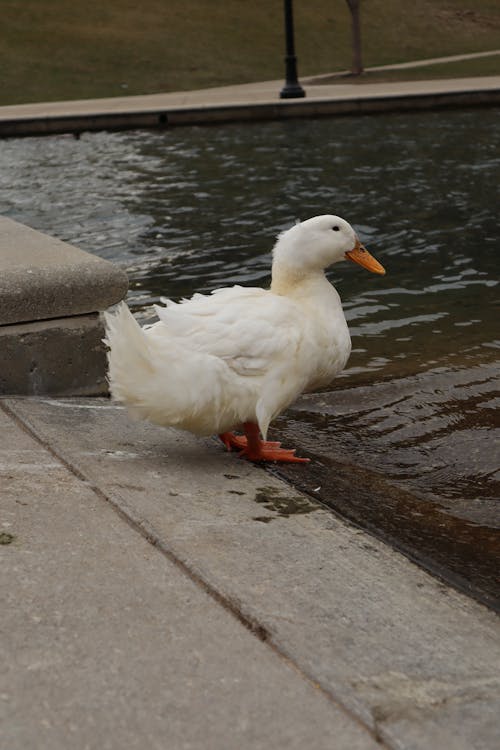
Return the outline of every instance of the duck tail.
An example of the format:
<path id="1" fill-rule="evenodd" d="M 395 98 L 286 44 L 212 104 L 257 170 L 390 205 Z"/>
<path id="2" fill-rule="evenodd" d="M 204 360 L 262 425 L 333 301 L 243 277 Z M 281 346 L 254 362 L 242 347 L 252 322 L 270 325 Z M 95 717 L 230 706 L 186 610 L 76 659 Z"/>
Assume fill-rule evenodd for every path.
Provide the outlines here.
<path id="1" fill-rule="evenodd" d="M 202 435 L 208 435 L 223 431 L 227 424 L 233 425 L 241 422 L 239 410 L 239 392 L 232 388 L 234 377 L 223 359 L 180 345 L 175 336 L 170 336 L 167 327 L 161 324 L 160 333 L 154 333 L 156 324 L 150 329 L 142 329 L 132 315 L 125 303 L 121 303 L 114 313 L 105 313 L 106 338 L 102 340 L 108 347 L 108 381 L 111 394 L 116 401 L 124 404 L 132 417 L 147 420 L 163 426 L 172 426 Z"/>
<path id="2" fill-rule="evenodd" d="M 111 394 L 115 400 L 125 403 L 131 407 L 140 407 L 143 399 L 142 389 L 137 389 L 137 384 L 145 382 L 151 375 L 153 370 L 148 341 L 143 331 L 131 313 L 126 303 L 122 302 L 114 313 L 104 313 L 106 336 L 103 341 L 108 347 L 108 381 Z"/>

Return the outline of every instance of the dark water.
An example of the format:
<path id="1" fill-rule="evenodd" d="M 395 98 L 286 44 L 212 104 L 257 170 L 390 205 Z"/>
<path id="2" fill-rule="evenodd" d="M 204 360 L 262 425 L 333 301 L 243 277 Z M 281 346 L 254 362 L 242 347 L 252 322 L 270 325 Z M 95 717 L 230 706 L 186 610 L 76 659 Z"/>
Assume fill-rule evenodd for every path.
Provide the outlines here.
<path id="1" fill-rule="evenodd" d="M 342 297 L 353 340 L 353 353 L 348 367 L 329 391 L 305 397 L 276 424 L 280 432 L 317 458 L 301 476 L 292 467 L 287 475 L 357 522 L 381 531 L 392 540 L 406 536 L 399 544 L 416 557 L 423 548 L 429 566 L 452 572 L 460 585 L 491 604 L 497 590 L 492 574 L 499 539 L 491 535 L 500 526 L 499 491 L 499 255 L 500 110 L 490 110 L 318 120 L 145 132 L 13 140 L 0 142 L 0 212 L 124 265 L 132 280 L 130 303 L 140 317 L 148 317 L 147 306 L 164 295 L 176 298 L 230 284 L 267 285 L 273 236 L 295 220 L 321 213 L 337 213 L 350 221 L 388 272 L 379 278 L 349 263 L 336 266 L 330 275 Z M 372 490 L 381 481 L 378 500 L 353 511 L 363 493 L 356 482 L 361 476 Z M 341 492 L 339 476 L 355 477 L 356 495 Z M 409 499 L 400 505 L 383 503 L 388 497 Z"/>

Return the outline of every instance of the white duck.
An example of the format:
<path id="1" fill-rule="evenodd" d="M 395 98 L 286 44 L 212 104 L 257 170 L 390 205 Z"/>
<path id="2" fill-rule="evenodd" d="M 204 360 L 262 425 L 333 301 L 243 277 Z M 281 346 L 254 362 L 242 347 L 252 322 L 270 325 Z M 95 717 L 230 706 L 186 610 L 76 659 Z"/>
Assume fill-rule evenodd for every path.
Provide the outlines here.
<path id="1" fill-rule="evenodd" d="M 300 462 L 308 460 L 295 457 L 295 451 L 282 449 L 280 444 L 266 441 L 267 430 L 272 420 L 285 409 L 302 393 L 327 385 L 345 366 L 350 353 L 351 342 L 339 295 L 326 278 L 324 270 L 331 265 L 347 258 L 376 273 L 385 274 L 384 269 L 362 245 L 353 228 L 339 216 L 323 215 L 301 222 L 279 235 L 273 251 L 272 281 L 270 290 L 237 286 L 215 290 L 211 295 L 195 294 L 191 299 L 176 303 L 169 301 L 166 307 L 155 307 L 159 322 L 141 329 L 124 302 L 114 314 L 106 314 L 110 390 L 114 398 L 126 404 L 131 414 L 161 425 L 169 425 L 201 435 L 219 434 L 228 450 L 234 447 L 250 460 Z M 246 437 L 236 436 L 230 430 L 242 427 Z"/>

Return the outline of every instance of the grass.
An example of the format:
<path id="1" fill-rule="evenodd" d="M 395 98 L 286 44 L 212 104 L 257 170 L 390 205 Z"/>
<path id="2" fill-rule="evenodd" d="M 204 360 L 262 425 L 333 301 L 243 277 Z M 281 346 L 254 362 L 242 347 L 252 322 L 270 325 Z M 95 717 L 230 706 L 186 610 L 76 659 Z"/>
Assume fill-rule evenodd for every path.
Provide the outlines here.
<path id="1" fill-rule="evenodd" d="M 179 90 L 280 78 L 284 75 L 282 0 L 171 0 L 149 0 L 144 4 L 133 0 L 72 0 L 2 0 L 2 23 L 0 29 L 0 104 L 87 98 Z M 495 0 L 369 0 L 362 5 L 364 64 L 368 66 L 495 49 L 500 45 L 500 4 Z M 295 0 L 296 43 L 301 77 L 350 68 L 350 17 L 345 0 Z M 474 70 L 498 71 L 499 57 L 488 61 L 469 61 L 458 66 L 462 72 L 452 75 L 478 75 Z M 433 70 L 404 71 L 404 77 L 435 75 Z M 402 74 L 384 73 L 384 81 Z"/>

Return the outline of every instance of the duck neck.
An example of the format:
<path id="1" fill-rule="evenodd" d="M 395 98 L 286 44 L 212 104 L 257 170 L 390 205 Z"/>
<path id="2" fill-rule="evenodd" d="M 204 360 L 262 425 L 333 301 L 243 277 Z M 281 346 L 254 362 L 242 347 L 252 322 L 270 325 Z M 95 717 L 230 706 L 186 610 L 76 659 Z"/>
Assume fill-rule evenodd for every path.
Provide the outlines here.
<path id="1" fill-rule="evenodd" d="M 311 293 L 312 288 L 316 289 L 325 285 L 330 286 L 323 269 L 306 269 L 283 264 L 275 260 L 272 267 L 272 275 L 271 292 L 278 295 L 285 296 L 301 296 L 305 294 Z"/>

